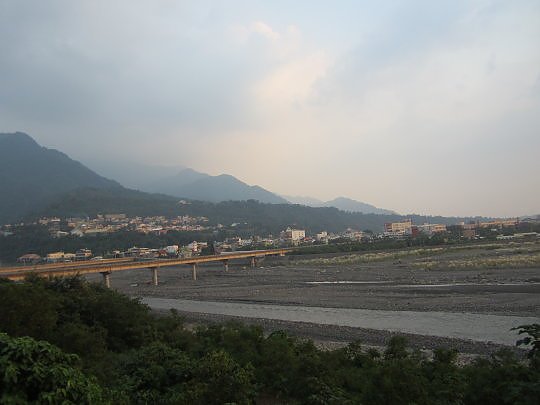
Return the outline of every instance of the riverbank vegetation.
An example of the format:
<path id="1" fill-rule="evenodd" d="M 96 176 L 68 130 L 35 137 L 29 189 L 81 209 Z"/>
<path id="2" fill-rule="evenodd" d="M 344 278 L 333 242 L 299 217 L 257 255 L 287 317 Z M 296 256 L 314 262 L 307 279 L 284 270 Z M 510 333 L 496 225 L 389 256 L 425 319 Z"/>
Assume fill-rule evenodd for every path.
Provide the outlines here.
<path id="1" fill-rule="evenodd" d="M 137 300 L 76 277 L 48 281 L 34 278 L 24 283 L 0 282 L 0 403 L 163 404 L 281 403 L 286 404 L 532 404 L 540 397 L 540 332 L 538 326 L 523 328 L 524 343 L 530 344 L 529 358 L 525 361 L 516 358 L 509 352 L 501 352 L 489 358 L 483 358 L 466 365 L 457 365 L 455 352 L 441 348 L 431 357 L 409 350 L 403 338 L 393 337 L 384 352 L 363 348 L 360 341 L 341 349 L 330 351 L 320 350 L 311 341 L 298 339 L 278 331 L 267 335 L 258 327 L 233 323 L 188 329 L 176 313 L 158 317 Z"/>
<path id="2" fill-rule="evenodd" d="M 423 262 L 413 263 L 413 266 L 428 270 L 441 269 L 458 269 L 465 270 L 470 269 L 517 268 L 532 268 L 540 266 L 540 253 L 536 253 L 534 254 L 520 254 L 496 257 L 473 257 L 465 259 L 447 260 L 430 260 Z"/>
<path id="3" fill-rule="evenodd" d="M 524 242 L 522 243 L 483 243 L 430 247 L 413 247 L 406 249 L 390 250 L 342 255 L 331 257 L 299 258 L 289 263 L 291 265 L 328 266 L 361 264 L 391 260 L 424 258 L 419 262 L 412 262 L 413 266 L 427 269 L 444 268 L 457 268 L 462 269 L 469 268 L 508 267 L 512 268 L 525 267 L 532 267 L 540 265 L 540 242 Z M 448 260 L 439 258 L 435 259 L 433 256 L 439 257 L 448 253 L 455 253 L 461 251 L 465 253 L 467 257 L 453 260 Z"/>

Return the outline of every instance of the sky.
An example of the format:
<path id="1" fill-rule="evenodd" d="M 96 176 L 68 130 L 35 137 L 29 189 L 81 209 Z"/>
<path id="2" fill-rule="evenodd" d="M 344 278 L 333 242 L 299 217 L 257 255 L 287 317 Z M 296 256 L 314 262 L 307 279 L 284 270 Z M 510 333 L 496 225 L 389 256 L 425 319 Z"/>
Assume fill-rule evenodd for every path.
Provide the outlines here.
<path id="1" fill-rule="evenodd" d="M 345 196 L 403 213 L 454 215 L 514 216 L 540 213 L 540 0 L 466 0 L 298 1 L 48 0 L 0 0 L 0 132 L 25 131 L 44 146 L 59 149 L 82 162 L 131 161 L 150 165 L 187 166 L 213 175 L 227 173 L 280 194 L 314 197 L 325 200 Z"/>

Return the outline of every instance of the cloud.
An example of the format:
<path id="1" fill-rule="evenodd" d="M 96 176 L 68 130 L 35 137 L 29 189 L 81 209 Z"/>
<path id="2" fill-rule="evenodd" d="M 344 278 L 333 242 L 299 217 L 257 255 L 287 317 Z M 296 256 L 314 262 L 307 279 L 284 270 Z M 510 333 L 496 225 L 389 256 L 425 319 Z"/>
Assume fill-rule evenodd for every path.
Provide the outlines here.
<path id="1" fill-rule="evenodd" d="M 530 0 L 507 2 L 485 0 L 445 2 L 411 1 L 321 3 L 305 2 L 227 2 L 81 1 L 53 0 L 49 2 L 0 0 L 0 118 L 5 130 L 26 130 L 46 145 L 62 149 L 77 158 L 99 155 L 139 160 L 148 164 L 185 164 L 210 173 L 226 172 L 285 194 L 331 198 L 341 194 L 404 212 L 415 211 L 449 214 L 498 214 L 537 212 L 540 186 L 537 179 L 527 180 L 523 172 L 540 172 L 535 152 L 539 148 L 539 78 L 540 3 Z M 494 198 L 498 178 L 511 183 L 514 195 Z"/>
<path id="2" fill-rule="evenodd" d="M 250 29 L 251 31 L 259 34 L 271 40 L 277 40 L 280 38 L 280 34 L 272 29 L 270 26 L 265 23 L 261 21 L 256 21 L 250 24 Z"/>

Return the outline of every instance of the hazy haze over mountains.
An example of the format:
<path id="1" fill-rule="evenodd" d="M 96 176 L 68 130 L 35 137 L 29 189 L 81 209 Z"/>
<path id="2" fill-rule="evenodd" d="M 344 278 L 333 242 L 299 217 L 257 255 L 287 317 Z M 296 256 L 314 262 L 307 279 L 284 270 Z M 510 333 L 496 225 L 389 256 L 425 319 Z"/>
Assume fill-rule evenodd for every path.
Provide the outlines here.
<path id="1" fill-rule="evenodd" d="M 251 186 L 232 176 L 225 174 L 213 176 L 182 166 L 169 167 L 163 166 L 147 166 L 129 162 L 103 163 L 94 162 L 97 171 L 117 180 L 123 185 L 130 188 L 153 193 L 161 193 L 182 198 L 216 202 L 230 200 L 244 200 L 253 199 L 266 203 L 287 203 L 287 200 L 259 186 Z"/>
<path id="2" fill-rule="evenodd" d="M 0 189 L 2 193 L 0 200 L 0 223 L 18 218 L 41 209 L 54 201 L 60 201 L 64 193 L 84 188 L 101 189 L 114 189 L 118 198 L 130 192 L 119 183 L 99 175 L 90 169 L 59 151 L 42 147 L 27 134 L 18 133 L 0 134 Z M 254 199 L 266 203 L 287 203 L 284 199 L 258 186 L 250 186 L 229 175 L 212 176 L 184 168 L 174 176 L 169 176 L 173 169 L 160 167 L 147 167 L 135 164 L 124 166 L 118 163 L 113 166 L 102 165 L 100 171 L 108 174 L 118 173 L 125 183 L 143 191 L 167 194 L 172 196 L 190 199 L 215 202 L 226 200 L 243 200 Z"/>
<path id="3" fill-rule="evenodd" d="M 540 2 L 535 0 L 498 1 L 494 0 L 339 2 L 210 1 L 25 1 L 5 0 L 0 2 L 0 122 L 4 132 L 20 130 L 32 134 L 40 144 L 63 151 L 83 163 L 96 159 L 136 161 L 149 166 L 185 166 L 214 175 L 224 173 L 280 194 L 313 196 L 324 201 L 341 196 L 400 211 L 452 215 L 516 216 L 540 211 L 540 135 Z"/>
<path id="4" fill-rule="evenodd" d="M 116 182 L 101 176 L 59 151 L 42 147 L 24 133 L 0 134 L 0 188 L 2 192 L 0 202 L 0 224 L 29 217 L 57 215 L 62 216 L 83 216 L 107 213 L 123 212 L 132 215 L 167 215 L 171 216 L 188 214 L 209 216 L 213 221 L 245 223 L 254 232 L 276 232 L 289 225 L 297 225 L 313 231 L 328 230 L 339 230 L 345 227 L 354 227 L 361 229 L 381 230 L 384 222 L 403 219 L 403 216 L 367 214 L 356 212 L 345 212 L 333 207 L 322 207 L 316 208 L 285 203 L 283 198 L 256 186 L 250 186 L 229 175 L 211 176 L 186 168 L 163 184 L 182 194 L 189 194 L 194 198 L 207 201 L 192 201 L 188 204 L 178 204 L 178 198 L 162 194 L 154 194 L 128 189 Z M 433 221 L 450 224 L 467 218 L 459 218 L 410 216 L 416 221 Z M 223 203 L 212 203 L 207 200 L 217 199 L 232 200 L 243 198 L 249 201 L 227 201 Z M 337 199 L 334 203 L 362 204 L 351 200 Z M 253 200 L 265 199 L 276 204 L 265 204 Z"/>
<path id="5" fill-rule="evenodd" d="M 81 162 L 102 176 L 114 179 L 124 186 L 133 189 L 143 190 L 158 179 L 163 179 L 171 176 L 171 173 L 177 173 L 187 168 L 181 165 L 170 166 L 148 165 L 131 161 L 96 159 L 83 159 Z"/>
<path id="6" fill-rule="evenodd" d="M 280 196 L 259 186 L 251 186 L 233 176 L 226 174 L 214 176 L 181 166 L 172 167 L 158 166 L 147 166 L 126 162 L 122 163 L 96 162 L 96 171 L 109 177 L 116 179 L 124 186 L 147 192 L 161 193 L 184 198 L 215 202 L 230 200 L 244 200 L 253 199 L 267 203 L 288 203 L 299 204 L 314 207 L 334 207 L 345 211 L 381 214 L 396 214 L 392 211 L 378 208 L 372 205 L 344 197 L 339 197 L 327 202 L 314 198 L 306 197 Z"/>
<path id="7" fill-rule="evenodd" d="M 161 193 L 185 198 L 205 201 L 216 202 L 231 200 L 246 200 L 253 199 L 265 203 L 288 203 L 285 199 L 258 186 L 251 186 L 230 175 L 224 174 L 216 176 L 212 176 L 189 169 L 184 169 L 174 176 L 158 180 L 141 190 Z"/>
<path id="8" fill-rule="evenodd" d="M 291 203 L 304 205 L 314 207 L 334 207 L 344 211 L 355 212 L 359 212 L 369 214 L 387 214 L 389 215 L 396 214 L 396 212 L 384 209 L 378 208 L 370 204 L 369 204 L 344 197 L 338 197 L 329 201 L 323 201 L 315 198 L 305 197 L 283 196 L 285 198 Z"/>

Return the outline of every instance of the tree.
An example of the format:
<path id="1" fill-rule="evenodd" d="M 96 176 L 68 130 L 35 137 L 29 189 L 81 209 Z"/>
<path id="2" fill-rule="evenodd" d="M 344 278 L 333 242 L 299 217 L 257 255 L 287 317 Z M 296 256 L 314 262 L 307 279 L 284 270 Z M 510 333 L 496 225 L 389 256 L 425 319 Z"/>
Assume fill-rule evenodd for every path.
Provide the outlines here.
<path id="1" fill-rule="evenodd" d="M 139 404 L 153 403 L 166 404 L 188 403 L 187 394 L 187 383 L 193 379 L 193 370 L 196 363 L 180 350 L 171 348 L 161 343 L 151 343 L 153 344 L 129 353 L 121 363 L 121 378 L 120 384 L 130 397 L 130 403 Z"/>
<path id="2" fill-rule="evenodd" d="M 46 290 L 42 285 L 30 284 L 25 284 L 5 283 L 0 286 L 0 331 L 5 332 L 12 336 L 24 336 L 28 335 L 38 339 L 45 339 L 50 340 L 57 325 L 58 319 L 58 311 L 60 302 L 54 294 Z"/>
<path id="3" fill-rule="evenodd" d="M 28 337 L 12 338 L 2 333 L 0 337 L 0 404 L 46 403 L 81 404 L 100 404 L 107 403 L 99 386 L 94 378 L 84 375 L 77 366 L 79 360 L 78 356 L 63 353 L 60 349 L 46 342 L 38 341 Z"/>
<path id="4" fill-rule="evenodd" d="M 190 395 L 192 399 L 192 403 L 206 405 L 231 403 L 242 404 L 252 404 L 256 395 L 254 380 L 253 369 L 250 365 L 243 367 L 236 363 L 230 355 L 222 350 L 209 353 L 203 357 L 194 372 L 194 380 L 190 385 Z"/>
<path id="5" fill-rule="evenodd" d="M 532 359 L 536 357 L 540 357 L 540 324 L 531 324 L 529 325 L 522 325 L 511 329 L 514 330 L 518 330 L 519 335 L 525 334 L 529 335 L 517 341 L 516 344 L 518 346 L 530 346 L 530 350 L 528 354 L 528 358 Z"/>

